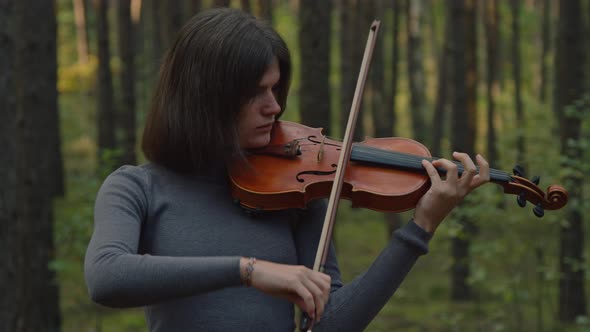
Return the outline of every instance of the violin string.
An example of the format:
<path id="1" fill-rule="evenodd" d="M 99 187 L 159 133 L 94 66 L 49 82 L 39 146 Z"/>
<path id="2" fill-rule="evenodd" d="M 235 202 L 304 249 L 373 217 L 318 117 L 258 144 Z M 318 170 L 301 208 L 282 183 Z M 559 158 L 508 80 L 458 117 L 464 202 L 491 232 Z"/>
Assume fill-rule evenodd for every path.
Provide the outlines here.
<path id="1" fill-rule="evenodd" d="M 399 166 L 412 168 L 414 169 L 423 170 L 423 167 L 420 162 L 424 159 L 431 161 L 431 162 L 437 159 L 435 158 L 431 158 L 404 153 L 386 150 L 377 148 L 358 145 L 355 145 L 355 150 L 366 156 L 370 156 L 379 158 L 382 160 L 389 160 L 390 162 L 399 163 Z M 490 176 L 494 179 L 507 181 L 510 179 L 510 175 L 502 170 L 490 169 Z M 460 162 L 452 161 L 453 163 L 457 165 L 459 170 L 463 173 L 464 169 L 463 166 Z M 477 168 L 479 172 L 479 167 L 477 167 Z"/>
<path id="2" fill-rule="evenodd" d="M 393 161 L 401 161 L 404 163 L 408 163 L 402 166 L 417 167 L 422 168 L 421 163 L 422 159 L 426 159 L 432 162 L 436 158 L 430 158 L 409 154 L 398 152 L 390 151 L 376 148 L 372 151 L 366 151 L 370 154 L 371 153 L 379 155 L 384 158 L 389 159 Z M 491 169 L 489 174 L 499 176 L 505 176 L 507 173 L 499 170 Z M 460 171 L 464 171 L 463 165 L 459 162 L 455 161 L 450 161 L 457 165 Z"/>
<path id="3" fill-rule="evenodd" d="M 364 152 L 368 155 L 375 154 L 380 155 L 384 158 L 393 161 L 407 162 L 408 164 L 400 165 L 414 168 L 423 169 L 421 162 L 424 158 L 425 159 L 431 162 L 439 158 L 426 157 L 400 152 L 387 150 L 374 147 L 364 146 L 359 143 L 355 144 L 355 149 L 359 149 L 359 152 Z M 501 179 L 510 178 L 510 174 L 504 171 L 490 168 L 490 176 L 495 176 Z M 451 160 L 454 164 L 456 164 L 461 172 L 464 171 L 463 165 L 459 162 Z M 325 135 L 324 137 L 335 141 L 340 139 Z M 479 173 L 479 168 L 477 165 L 477 169 Z"/>
<path id="4" fill-rule="evenodd" d="M 425 159 L 431 162 L 439 158 L 426 157 L 400 152 L 392 151 L 374 147 L 364 146 L 359 144 L 355 144 L 354 149 L 357 152 L 366 156 L 378 158 L 374 162 L 378 162 L 381 160 L 387 160 L 391 162 L 399 164 L 399 166 L 406 167 L 418 170 L 424 170 L 421 161 Z M 507 172 L 491 168 L 490 171 L 490 178 L 505 181 L 509 181 L 511 177 Z M 457 165 L 460 172 L 464 172 L 464 167 L 459 161 L 450 161 Z M 301 146 L 314 145 L 318 143 L 308 143 L 306 144 L 300 144 Z M 328 138 L 333 139 L 328 136 L 324 136 Z M 477 169 L 479 173 L 479 168 L 477 165 Z"/>

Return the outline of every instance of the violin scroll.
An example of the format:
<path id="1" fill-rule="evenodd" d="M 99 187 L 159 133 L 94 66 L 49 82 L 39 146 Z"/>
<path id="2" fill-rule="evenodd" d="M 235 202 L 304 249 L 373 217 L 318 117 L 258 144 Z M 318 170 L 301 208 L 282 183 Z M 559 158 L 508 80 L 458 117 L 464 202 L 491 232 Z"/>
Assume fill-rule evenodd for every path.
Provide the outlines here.
<path id="1" fill-rule="evenodd" d="M 545 210 L 556 210 L 566 206 L 568 199 L 568 193 L 564 188 L 558 185 L 552 185 L 548 187 L 546 192 L 539 188 L 539 177 L 535 176 L 530 180 L 524 177 L 524 172 L 521 167 L 517 165 L 514 169 L 515 175 L 511 176 L 509 181 L 497 184 L 503 185 L 505 193 L 517 195 L 517 202 L 520 207 L 525 207 L 527 202 L 534 204 L 533 213 L 538 217 L 542 217 Z"/>

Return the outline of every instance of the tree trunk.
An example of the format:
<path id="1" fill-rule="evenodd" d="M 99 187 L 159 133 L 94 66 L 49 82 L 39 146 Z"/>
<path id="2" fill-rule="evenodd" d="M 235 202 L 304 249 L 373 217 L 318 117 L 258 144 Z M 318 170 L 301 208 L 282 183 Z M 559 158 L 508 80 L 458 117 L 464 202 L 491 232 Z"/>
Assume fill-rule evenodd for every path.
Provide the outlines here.
<path id="1" fill-rule="evenodd" d="M 370 13 L 370 5 L 369 1 L 351 0 L 349 10 L 357 14 L 352 16 L 350 31 L 353 37 L 354 42 L 351 49 L 351 56 L 353 65 L 352 70 L 353 74 L 352 83 L 353 91 L 350 96 L 351 100 L 347 108 L 342 110 L 343 114 L 342 119 L 343 125 L 342 129 L 346 127 L 356 86 L 358 80 L 358 76 L 362 62 L 364 50 L 369 31 L 373 18 Z M 361 109 L 362 115 L 358 116 L 353 139 L 356 141 L 362 141 L 365 137 L 365 133 L 364 114 L 367 114 L 366 109 L 370 110 L 371 100 L 370 93 L 365 92 L 361 102 Z"/>
<path id="2" fill-rule="evenodd" d="M 453 109 L 451 137 L 451 143 L 453 151 L 461 151 L 473 156 L 475 139 L 476 87 L 477 80 L 475 24 L 476 13 L 475 6 L 475 0 L 453 0 L 450 7 L 452 20 L 451 28 L 453 57 Z M 462 234 L 452 239 L 452 255 L 453 259 L 451 281 L 452 285 L 451 296 L 454 301 L 468 300 L 472 298 L 472 292 L 468 280 L 470 273 L 469 251 L 471 238 L 475 231 L 475 225 L 465 216 L 460 216 L 459 222 L 462 226 Z"/>
<path id="3" fill-rule="evenodd" d="M 84 0 L 73 0 L 74 13 L 75 17 L 76 27 L 76 38 L 77 44 L 78 62 L 84 64 L 88 62 L 88 39 L 86 27 L 86 12 L 84 4 Z"/>
<path id="4" fill-rule="evenodd" d="M 567 160 L 562 166 L 567 169 L 565 183 L 569 191 L 569 195 L 578 202 L 584 202 L 583 195 L 583 186 L 579 185 L 584 181 L 583 161 L 579 160 L 583 155 L 580 140 L 582 113 L 588 108 L 579 102 L 584 95 L 585 74 L 584 70 L 588 56 L 585 49 L 582 7 L 580 0 L 559 1 L 559 17 L 555 63 L 555 71 L 554 110 L 559 120 L 560 132 L 561 153 Z M 574 322 L 578 316 L 586 316 L 585 279 L 585 270 L 580 267 L 585 265 L 583 254 L 584 243 L 583 216 L 581 204 L 572 204 L 567 210 L 565 220 L 561 221 L 559 261 L 559 319 L 564 322 Z"/>
<path id="5" fill-rule="evenodd" d="M 343 137 L 346 126 L 348 120 L 348 116 L 352 103 L 355 87 L 355 78 L 354 76 L 357 72 L 354 61 L 354 57 L 352 56 L 356 41 L 354 32 L 355 28 L 355 20 L 357 16 L 351 14 L 355 12 L 356 0 L 342 0 L 340 3 L 340 69 L 341 76 L 340 81 L 340 89 L 339 118 L 340 136 Z"/>
<path id="6" fill-rule="evenodd" d="M 17 203 L 17 212 L 13 221 L 16 225 L 16 257 L 17 269 L 13 279 L 10 283 L 17 293 L 17 301 L 12 305 L 16 313 L 16 320 L 11 331 L 58 331 L 60 326 L 59 297 L 55 272 L 48 266 L 54 259 L 52 200 L 57 191 L 54 177 L 59 174 L 54 160 L 59 159 L 59 142 L 56 138 L 59 131 L 58 122 L 57 89 L 57 60 L 56 15 L 53 1 L 14 1 L 15 37 L 16 55 L 15 60 L 16 114 L 16 175 L 17 183 L 14 195 Z"/>
<path id="7" fill-rule="evenodd" d="M 98 47 L 98 82 L 97 86 L 98 92 L 97 96 L 98 104 L 97 112 L 98 128 L 98 145 L 99 173 L 102 177 L 114 169 L 114 163 L 112 157 L 108 158 L 108 151 L 113 151 L 116 146 L 115 137 L 115 117 L 116 113 L 114 104 L 112 75 L 110 68 L 110 56 L 109 37 L 107 13 L 108 2 L 105 0 L 95 0 L 96 11 L 97 16 L 96 20 Z"/>
<path id="8" fill-rule="evenodd" d="M 257 17 L 261 18 L 265 20 L 270 24 L 272 25 L 273 23 L 273 16 L 272 12 L 273 10 L 273 5 L 272 0 L 258 0 L 258 13 Z"/>
<path id="9" fill-rule="evenodd" d="M 213 7 L 229 7 L 230 3 L 230 0 L 213 0 Z"/>
<path id="10" fill-rule="evenodd" d="M 495 101 L 499 92 L 499 86 L 497 73 L 500 69 L 499 64 L 498 46 L 499 42 L 499 21 L 498 0 L 486 0 L 485 13 L 486 49 L 487 79 L 486 84 L 487 106 L 488 110 L 487 115 L 487 159 L 492 166 L 498 163 L 499 154 L 496 146 L 497 138 L 496 130 L 494 125 L 495 117 Z"/>
<path id="11" fill-rule="evenodd" d="M 329 1 L 302 0 L 300 4 L 299 22 L 299 38 L 301 57 L 301 79 L 299 95 L 299 103 L 301 119 L 304 124 L 313 127 L 324 127 L 324 134 L 330 135 L 331 131 L 330 124 L 330 86 L 329 82 L 330 66 L 330 41 L 331 19 L 331 5 Z"/>
<path id="12" fill-rule="evenodd" d="M 202 10 L 202 1 L 200 0 L 191 0 L 190 3 L 190 10 L 191 14 L 190 16 L 194 15 Z"/>
<path id="13" fill-rule="evenodd" d="M 251 12 L 250 3 L 250 1 L 248 0 L 242 0 L 240 1 L 241 7 L 241 9 L 246 12 Z"/>
<path id="14" fill-rule="evenodd" d="M 165 49 L 169 48 L 172 44 L 176 35 L 180 29 L 182 25 L 182 5 L 180 0 L 168 0 L 166 1 L 159 1 L 159 10 L 161 29 L 159 30 L 161 34 L 161 40 Z"/>
<path id="15" fill-rule="evenodd" d="M 525 120 L 522 102 L 521 89 L 521 69 L 520 46 L 520 24 L 519 20 L 521 4 L 521 0 L 512 0 L 510 2 L 512 13 L 512 60 L 514 83 L 515 90 L 514 95 L 516 122 L 518 124 L 516 131 L 517 155 L 516 157 L 517 163 L 527 170 L 525 157 L 526 153 L 525 148 L 525 140 L 523 124 Z"/>
<path id="16" fill-rule="evenodd" d="M 3 148 L 0 157 L 0 257 L 2 264 L 0 271 L 0 291 L 2 295 L 0 299 L 0 331 L 15 331 L 19 316 L 14 304 L 18 303 L 19 295 L 14 285 L 16 281 L 18 271 L 17 258 L 18 249 L 16 240 L 17 232 L 16 224 L 17 206 L 17 201 L 14 194 L 17 190 L 16 167 L 16 101 L 14 53 L 16 40 L 14 32 L 14 0 L 0 0 L 0 56 L 0 111 L 0 144 Z"/>
<path id="17" fill-rule="evenodd" d="M 385 34 L 381 31 L 380 36 L 377 37 L 369 74 L 370 85 L 372 93 L 371 110 L 374 133 L 374 137 L 391 137 L 393 133 L 393 125 L 390 106 L 385 103 L 385 98 L 384 55 L 384 39 Z M 381 0 L 375 0 L 371 8 L 370 17 L 377 17 L 384 12 L 384 7 Z"/>
<path id="18" fill-rule="evenodd" d="M 160 19 L 160 8 L 163 4 L 158 0 L 148 0 L 151 1 L 150 6 L 150 10 L 152 25 L 152 29 L 151 33 L 152 39 L 152 51 L 153 57 L 152 76 L 157 77 L 162 60 L 164 48 L 162 38 L 162 23 Z"/>
<path id="19" fill-rule="evenodd" d="M 552 23 L 550 14 L 551 10 L 551 0 L 543 0 L 543 5 L 542 24 L 541 28 L 542 34 L 542 51 L 540 65 L 541 77 L 539 89 L 540 89 L 540 94 L 539 92 L 541 102 L 545 103 L 547 98 L 547 85 L 549 81 L 548 70 L 548 58 L 551 46 L 551 27 Z"/>
<path id="20" fill-rule="evenodd" d="M 392 7 L 393 22 L 391 26 L 392 32 L 392 47 L 391 64 L 392 68 L 391 75 L 391 89 L 386 92 L 386 102 L 391 108 L 388 114 L 390 118 L 387 119 L 392 124 L 391 135 L 395 137 L 395 127 L 397 119 L 396 112 L 396 108 L 399 71 L 399 53 L 400 45 L 399 37 L 400 19 L 402 12 L 401 0 L 393 0 Z"/>
<path id="21" fill-rule="evenodd" d="M 134 65 L 135 47 L 135 40 L 134 36 L 135 26 L 131 21 L 130 0 L 118 0 L 118 6 L 119 50 L 122 65 L 120 75 L 122 99 L 122 106 L 119 115 L 119 121 L 123 134 L 121 164 L 136 165 L 136 156 L 135 151 L 136 141 L 135 86 L 135 70 Z"/>
<path id="22" fill-rule="evenodd" d="M 425 80 L 423 66 L 422 36 L 421 32 L 422 20 L 422 0 L 406 0 L 407 17 L 406 21 L 407 25 L 408 43 L 407 48 L 408 76 L 410 95 L 410 106 L 409 110 L 411 115 L 414 140 L 415 139 L 420 142 L 424 142 L 426 129 L 425 123 L 425 97 Z"/>
<path id="23" fill-rule="evenodd" d="M 395 132 L 396 118 L 396 99 L 398 87 L 399 65 L 399 37 L 400 17 L 402 12 L 401 0 L 392 0 L 393 21 L 391 25 L 392 33 L 392 53 L 391 64 L 392 68 L 391 89 L 385 92 L 386 107 L 387 111 L 385 115 L 386 122 L 391 124 L 391 128 L 388 129 L 391 136 L 396 136 Z M 389 238 L 393 237 L 393 232 L 402 226 L 402 220 L 400 214 L 396 213 L 385 213 L 385 220 L 387 225 Z"/>
<path id="24" fill-rule="evenodd" d="M 438 62 L 438 79 L 436 95 L 436 101 L 432 124 L 432 137 L 431 152 L 433 156 L 442 156 L 442 142 L 446 124 L 446 110 L 450 100 L 451 100 L 450 95 L 452 93 L 450 75 L 451 66 L 452 46 L 449 44 L 452 42 L 450 34 L 451 29 L 450 25 L 452 24 L 449 18 L 450 13 L 447 12 L 444 24 L 444 34 L 443 38 L 442 49 L 440 52 L 440 58 Z"/>

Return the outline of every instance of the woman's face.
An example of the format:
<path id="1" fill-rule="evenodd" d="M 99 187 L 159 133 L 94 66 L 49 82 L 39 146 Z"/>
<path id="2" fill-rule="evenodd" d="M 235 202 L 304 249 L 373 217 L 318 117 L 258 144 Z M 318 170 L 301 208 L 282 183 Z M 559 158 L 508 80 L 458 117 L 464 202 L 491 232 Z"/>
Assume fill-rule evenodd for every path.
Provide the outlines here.
<path id="1" fill-rule="evenodd" d="M 280 71 L 277 59 L 275 57 L 264 74 L 259 84 L 257 94 L 246 104 L 240 110 L 238 116 L 238 130 L 240 147 L 244 149 L 258 148 L 266 146 L 270 141 L 270 134 L 276 115 L 280 113 L 281 108 L 277 101 L 276 92 L 280 78 Z"/>

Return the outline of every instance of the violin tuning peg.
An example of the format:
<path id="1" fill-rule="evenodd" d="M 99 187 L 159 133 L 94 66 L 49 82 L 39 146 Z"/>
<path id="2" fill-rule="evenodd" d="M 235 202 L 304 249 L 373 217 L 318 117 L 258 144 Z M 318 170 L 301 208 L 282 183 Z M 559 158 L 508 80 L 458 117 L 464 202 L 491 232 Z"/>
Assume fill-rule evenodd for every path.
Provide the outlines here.
<path id="1" fill-rule="evenodd" d="M 533 211 L 534 215 L 540 218 L 544 216 L 544 209 L 541 204 L 542 203 L 538 203 L 533 209 Z"/>
<path id="2" fill-rule="evenodd" d="M 523 167 L 519 165 L 515 165 L 513 168 L 513 174 L 520 177 L 524 177 L 525 175 L 525 171 Z"/>
<path id="3" fill-rule="evenodd" d="M 523 192 L 519 194 L 517 198 L 517 202 L 520 207 L 525 207 L 527 202 L 526 199 L 526 194 L 527 193 Z"/>
<path id="4" fill-rule="evenodd" d="M 531 183 L 532 182 L 536 185 L 538 185 L 540 182 L 540 176 L 535 176 L 531 179 Z"/>

